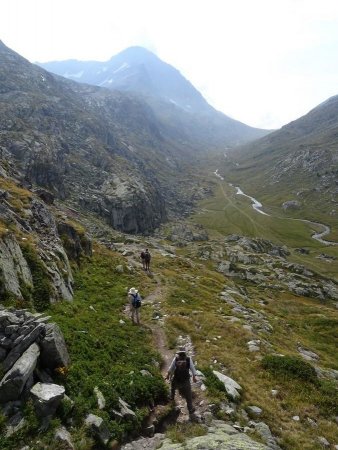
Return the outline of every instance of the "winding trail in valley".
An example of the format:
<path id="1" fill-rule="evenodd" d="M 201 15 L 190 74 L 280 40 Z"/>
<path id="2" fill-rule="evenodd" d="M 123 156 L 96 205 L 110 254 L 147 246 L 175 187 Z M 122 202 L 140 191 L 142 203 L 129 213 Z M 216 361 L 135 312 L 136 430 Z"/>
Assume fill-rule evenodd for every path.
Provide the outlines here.
<path id="1" fill-rule="evenodd" d="M 318 222 L 314 222 L 306 219 L 288 218 L 275 216 L 275 218 L 282 220 L 289 220 L 298 221 L 312 225 L 321 227 L 322 231 L 318 232 L 314 232 L 311 237 L 315 240 L 325 245 L 330 246 L 337 246 L 338 244 L 337 242 L 329 241 L 323 239 L 323 237 L 330 234 L 331 230 L 329 226 Z M 257 212 L 263 215 L 267 216 L 272 217 L 271 215 L 266 213 L 262 210 L 263 206 L 261 202 L 249 195 L 244 193 L 241 188 L 230 183 L 227 184 L 232 187 L 236 189 L 236 195 L 240 195 L 244 196 L 248 198 L 252 201 L 252 208 Z M 222 182 L 225 179 L 219 174 L 217 169 L 213 174 L 218 177 Z M 225 195 L 225 192 L 222 186 L 223 195 Z"/>

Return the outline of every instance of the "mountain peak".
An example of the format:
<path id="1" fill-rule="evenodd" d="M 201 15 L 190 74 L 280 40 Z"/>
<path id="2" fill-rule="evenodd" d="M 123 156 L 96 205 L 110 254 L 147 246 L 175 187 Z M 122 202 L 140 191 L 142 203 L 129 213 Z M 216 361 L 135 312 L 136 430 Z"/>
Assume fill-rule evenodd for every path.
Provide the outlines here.
<path id="1" fill-rule="evenodd" d="M 144 47 L 140 46 L 132 46 L 123 50 L 116 55 L 111 58 L 112 59 L 113 59 L 120 55 L 127 56 L 138 56 L 145 57 L 150 56 L 159 59 L 153 52 Z"/>
<path id="2" fill-rule="evenodd" d="M 193 117 L 197 118 L 199 124 L 196 129 L 204 128 L 208 122 L 208 134 L 215 135 L 217 129 L 222 137 L 219 141 L 228 144 L 237 144 L 267 134 L 262 130 L 257 130 L 240 123 L 222 114 L 209 105 L 200 92 L 173 66 L 163 61 L 151 51 L 141 46 L 132 46 L 122 51 L 106 62 L 90 61 L 64 61 L 39 64 L 43 68 L 57 74 L 81 83 L 85 83 L 114 90 L 130 92 L 137 95 L 149 104 L 154 111 L 167 123 L 170 116 L 173 123 L 179 124 L 180 129 L 190 129 Z M 178 114 L 185 114 L 184 118 L 178 119 Z M 210 146 L 209 136 L 206 142 Z M 186 125 L 182 125 L 183 121 Z"/>

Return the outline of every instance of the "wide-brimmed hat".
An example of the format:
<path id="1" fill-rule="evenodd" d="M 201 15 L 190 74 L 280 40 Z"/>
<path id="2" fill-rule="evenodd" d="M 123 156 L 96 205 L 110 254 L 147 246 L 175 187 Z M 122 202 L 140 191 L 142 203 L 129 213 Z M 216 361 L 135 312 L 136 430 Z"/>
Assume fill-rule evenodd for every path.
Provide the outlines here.
<path id="1" fill-rule="evenodd" d="M 176 353 L 178 355 L 186 354 L 186 350 L 185 347 L 179 347 L 179 348 Z"/>
<path id="2" fill-rule="evenodd" d="M 131 288 L 130 289 L 128 293 L 131 294 L 137 294 L 138 292 L 138 290 L 133 287 Z"/>

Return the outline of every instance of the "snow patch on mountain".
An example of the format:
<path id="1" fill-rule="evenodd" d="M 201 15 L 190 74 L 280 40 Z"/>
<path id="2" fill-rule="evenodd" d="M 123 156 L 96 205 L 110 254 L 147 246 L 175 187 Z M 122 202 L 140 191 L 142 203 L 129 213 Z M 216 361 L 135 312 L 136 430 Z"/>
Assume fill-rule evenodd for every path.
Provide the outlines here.
<path id="1" fill-rule="evenodd" d="M 128 63 L 123 63 L 120 67 L 113 72 L 114 73 L 116 73 L 126 69 L 130 67 Z"/>

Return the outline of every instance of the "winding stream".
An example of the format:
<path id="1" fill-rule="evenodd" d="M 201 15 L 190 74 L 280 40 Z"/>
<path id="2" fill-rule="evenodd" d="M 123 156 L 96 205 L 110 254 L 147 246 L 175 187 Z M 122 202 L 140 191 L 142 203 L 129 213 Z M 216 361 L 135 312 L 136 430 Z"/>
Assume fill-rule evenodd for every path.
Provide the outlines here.
<path id="1" fill-rule="evenodd" d="M 258 200 L 244 193 L 239 187 L 235 187 L 237 191 L 236 194 L 238 195 L 242 195 L 249 198 L 253 202 L 252 205 L 253 209 L 258 212 L 264 215 L 269 216 L 271 216 L 260 209 L 260 208 L 264 207 L 263 206 Z"/>
<path id="2" fill-rule="evenodd" d="M 308 224 L 322 227 L 323 230 L 319 232 L 314 232 L 311 236 L 313 239 L 325 245 L 329 245 L 334 246 L 338 245 L 338 243 L 332 241 L 328 241 L 323 239 L 322 238 L 330 233 L 330 227 L 324 224 L 304 219 L 288 218 L 276 217 L 284 220 L 291 220 L 303 222 Z M 252 208 L 259 213 L 266 216 L 271 216 L 260 209 L 263 207 L 262 203 L 253 197 L 244 193 L 239 186 L 235 186 L 231 183 L 228 184 L 236 189 L 236 194 L 244 196 L 248 198 L 252 201 Z M 213 173 L 222 180 L 225 179 L 219 174 L 218 169 Z"/>
<path id="3" fill-rule="evenodd" d="M 314 232 L 311 236 L 312 238 L 325 245 L 338 245 L 338 243 L 321 239 L 330 233 L 330 227 L 324 224 L 304 219 L 288 218 L 279 218 L 280 219 L 287 220 L 291 220 L 303 222 L 308 224 L 322 227 L 323 231 L 318 232 Z M 253 203 L 252 204 L 253 209 L 258 212 L 267 216 L 271 216 L 260 209 L 264 206 L 256 199 L 244 193 L 239 187 L 235 187 L 237 191 L 236 194 L 245 196 L 251 199 Z M 230 187 L 233 185 L 229 183 Z"/>

